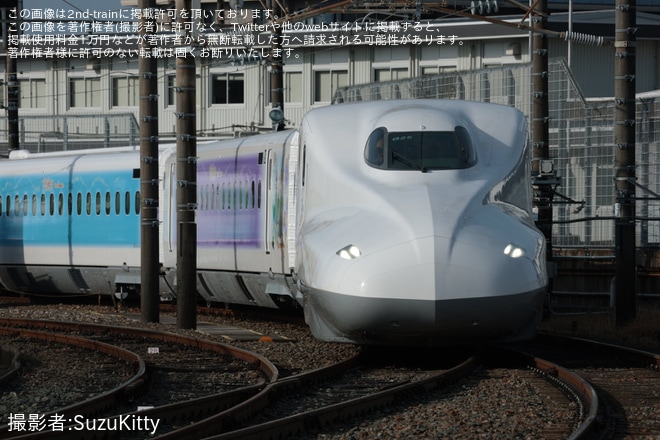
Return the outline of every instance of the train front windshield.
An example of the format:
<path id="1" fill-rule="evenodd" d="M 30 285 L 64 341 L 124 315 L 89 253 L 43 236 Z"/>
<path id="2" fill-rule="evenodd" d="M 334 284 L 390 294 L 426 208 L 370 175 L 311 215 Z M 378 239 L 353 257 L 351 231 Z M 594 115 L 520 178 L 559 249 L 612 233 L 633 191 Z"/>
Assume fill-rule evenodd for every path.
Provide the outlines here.
<path id="1" fill-rule="evenodd" d="M 432 170 L 461 169 L 471 167 L 477 161 L 469 133 L 465 128 L 459 126 L 453 131 L 437 131 L 389 132 L 384 128 L 377 128 L 369 137 L 365 150 L 365 160 L 370 166 L 381 169 L 396 170 L 415 170 L 424 172 Z"/>

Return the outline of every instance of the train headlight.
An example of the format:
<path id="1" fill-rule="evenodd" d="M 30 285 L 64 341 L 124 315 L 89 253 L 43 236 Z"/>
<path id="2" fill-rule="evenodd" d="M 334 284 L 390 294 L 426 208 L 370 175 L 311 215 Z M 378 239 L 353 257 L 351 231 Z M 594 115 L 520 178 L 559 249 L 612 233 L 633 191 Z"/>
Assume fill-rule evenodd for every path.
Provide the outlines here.
<path id="1" fill-rule="evenodd" d="M 361 256 L 361 252 L 357 246 L 350 244 L 337 251 L 336 254 L 340 257 L 347 260 L 352 260 L 357 258 Z"/>
<path id="2" fill-rule="evenodd" d="M 506 246 L 504 250 L 504 254 L 509 256 L 512 258 L 519 258 L 525 255 L 525 253 L 524 249 L 516 245 L 516 244 L 511 243 Z"/>

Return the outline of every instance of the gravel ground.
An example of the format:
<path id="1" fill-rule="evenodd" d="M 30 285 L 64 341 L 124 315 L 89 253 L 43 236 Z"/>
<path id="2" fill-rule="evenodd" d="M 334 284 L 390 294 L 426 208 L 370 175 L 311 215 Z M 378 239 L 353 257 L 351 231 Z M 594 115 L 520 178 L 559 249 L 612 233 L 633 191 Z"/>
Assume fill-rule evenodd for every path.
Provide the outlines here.
<path id="1" fill-rule="evenodd" d="M 617 325 L 615 312 L 595 314 L 548 314 L 541 323 L 541 330 L 562 335 L 580 337 L 606 342 L 660 354 L 660 304 L 654 307 L 638 308 L 637 313 L 637 320 L 623 325 Z"/>
<path id="2" fill-rule="evenodd" d="M 306 439 L 335 439 L 460 438 L 508 438 L 531 439 L 547 437 L 547 432 L 555 426 L 567 426 L 571 423 L 572 407 L 547 401 L 534 383 L 526 378 L 528 372 L 513 373 L 502 370 L 484 369 L 446 389 L 432 393 L 415 396 L 397 406 L 386 408 L 374 414 L 368 414 L 359 420 L 347 420 L 344 425 L 335 426 L 331 430 L 308 434 Z M 276 364 L 286 375 L 323 366 L 352 355 L 359 349 L 351 345 L 321 343 L 312 338 L 307 328 L 299 325 L 257 321 L 246 322 L 238 318 L 205 316 L 198 321 L 220 322 L 224 325 L 247 327 L 264 334 L 280 334 L 296 342 L 231 342 L 236 346 L 260 353 Z M 90 322 L 112 325 L 140 327 L 179 332 L 200 337 L 208 337 L 192 330 L 181 330 L 161 324 L 144 324 L 127 317 L 125 313 L 117 313 L 112 307 L 69 305 L 34 306 L 0 307 L 0 317 L 27 317 L 38 319 Z M 127 310 L 131 313 L 139 313 L 134 310 Z"/>
<path id="3" fill-rule="evenodd" d="M 172 332 L 213 340 L 262 354 L 278 366 L 281 370 L 293 372 L 318 368 L 351 356 L 357 352 L 357 347 L 345 344 L 331 344 L 319 342 L 312 337 L 307 327 L 290 324 L 251 320 L 247 322 L 242 319 L 229 316 L 198 316 L 198 322 L 218 322 L 225 326 L 246 327 L 265 335 L 284 335 L 292 342 L 234 341 L 229 341 L 223 338 L 215 337 L 193 330 L 181 330 L 172 325 L 166 325 L 158 323 L 143 323 L 127 316 L 141 313 L 136 309 L 126 309 L 120 312 L 109 306 L 71 305 L 29 305 L 31 306 L 0 307 L 0 318 L 25 318 L 94 323 L 106 325 L 125 326 Z"/>
<path id="4" fill-rule="evenodd" d="M 413 397 L 405 403 L 368 416 L 358 422 L 350 420 L 330 433 L 312 433 L 305 439 L 332 440 L 384 439 L 458 439 L 473 438 L 496 439 L 534 439 L 549 438 L 549 433 L 560 431 L 571 424 L 574 409 L 573 404 L 562 405 L 542 394 L 528 378 L 528 372 L 494 369 L 482 369 L 446 389 L 431 393 Z M 557 438 L 566 438 L 565 434 Z"/>
<path id="5" fill-rule="evenodd" d="M 118 386 L 134 374 L 129 366 L 113 357 L 59 344 L 38 341 L 11 339 L 0 335 L 0 346 L 9 345 L 20 348 L 23 369 L 20 380 L 0 389 L 0 425 L 7 423 L 10 414 L 23 414 L 26 420 L 33 415 L 43 414 L 85 399 Z M 264 322 L 246 322 L 233 318 L 210 317 L 200 317 L 200 321 L 222 321 L 223 325 L 247 327 L 264 334 L 284 333 L 293 342 L 237 342 L 233 345 L 264 355 L 280 369 L 281 376 L 318 368 L 353 355 L 358 349 L 353 346 L 342 344 L 325 344 L 315 340 L 304 327 Z M 225 339 L 212 337 L 193 330 L 180 330 L 171 325 L 165 325 L 156 323 L 144 324 L 127 316 L 140 313 L 134 309 L 119 313 L 112 307 L 81 305 L 31 305 L 0 307 L 0 318 L 24 318 L 93 323 L 107 325 L 135 327 L 174 332 L 190 336 L 216 340 L 221 343 L 227 343 Z M 196 377 L 203 381 L 209 374 L 202 375 Z M 212 387 L 217 392 L 217 385 Z M 148 404 L 153 404 L 153 397 Z"/>
<path id="6" fill-rule="evenodd" d="M 94 351 L 58 343 L 19 338 L 15 338 L 8 344 L 0 337 L 1 344 L 19 349 L 21 353 L 21 380 L 14 380 L 2 388 L 0 395 L 0 424 L 7 423 L 8 413 L 35 414 L 48 412 L 55 408 L 61 408 L 97 395 L 100 390 L 110 390 L 127 380 L 135 374 L 130 365 L 117 358 Z M 91 380 L 81 380 L 82 376 Z"/>
<path id="7" fill-rule="evenodd" d="M 439 391 L 411 397 L 397 405 L 364 416 L 358 420 L 348 420 L 329 429 L 307 434 L 305 438 L 325 440 L 382 439 L 492 438 L 511 439 L 565 438 L 565 427 L 571 425 L 574 409 L 571 404 L 548 400 L 546 391 L 538 388 L 538 381 L 530 380 L 530 372 L 493 369 L 481 369 L 475 374 Z M 315 340 L 304 326 L 275 322 L 252 320 L 247 321 L 234 316 L 199 316 L 197 321 L 216 322 L 226 325 L 249 328 L 263 334 L 287 336 L 292 342 L 230 341 L 231 345 L 257 352 L 271 360 L 286 375 L 321 367 L 352 355 L 359 349 L 351 345 L 322 343 Z M 50 354 L 42 367 L 53 371 L 58 380 L 49 384 L 52 391 L 47 393 L 35 385 L 36 394 L 27 393 L 23 398 L 11 389 L 4 389 L 0 395 L 0 422 L 4 422 L 9 412 L 45 412 L 49 406 L 61 406 L 63 402 L 82 398 L 86 390 L 81 391 L 67 381 L 61 365 L 67 365 L 66 371 L 75 371 L 82 375 L 92 375 L 84 369 L 108 362 L 104 359 L 75 361 L 77 355 L 61 351 L 41 348 Z M 224 344 L 229 342 L 191 330 L 180 330 L 171 325 L 155 324 L 144 324 L 126 315 L 139 314 L 139 310 L 125 310 L 123 314 L 108 306 L 72 305 L 32 305 L 28 306 L 0 306 L 0 317 L 46 319 L 148 328 L 160 331 L 169 331 L 216 340 Z M 581 319 L 576 331 L 575 318 L 545 320 L 543 327 L 547 329 L 593 338 L 598 327 L 606 340 L 658 352 L 657 325 L 638 324 L 618 332 L 609 317 L 594 317 L 596 325 L 588 325 Z M 40 383 L 46 382 L 42 371 L 37 377 Z M 118 382 L 124 376 L 119 372 L 115 378 L 108 377 Z M 36 347 L 34 358 L 38 359 L 40 349 Z M 583 330 L 589 329 L 589 333 L 579 333 Z"/>

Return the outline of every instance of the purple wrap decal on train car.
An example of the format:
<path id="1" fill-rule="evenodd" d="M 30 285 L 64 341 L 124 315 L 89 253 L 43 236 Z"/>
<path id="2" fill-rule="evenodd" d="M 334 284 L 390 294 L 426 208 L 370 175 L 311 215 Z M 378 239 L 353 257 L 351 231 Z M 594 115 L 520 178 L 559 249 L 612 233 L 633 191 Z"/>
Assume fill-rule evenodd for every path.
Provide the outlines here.
<path id="1" fill-rule="evenodd" d="M 266 166 L 259 163 L 259 154 L 206 160 L 198 162 L 197 178 L 198 190 L 198 208 L 197 212 L 198 236 L 198 246 L 204 247 L 213 246 L 233 246 L 255 248 L 262 246 L 264 229 L 262 215 Z"/>
<path id="2" fill-rule="evenodd" d="M 271 240 L 271 246 L 275 249 L 283 249 L 285 245 L 284 242 L 284 231 L 286 230 L 285 202 L 283 196 L 285 193 L 284 189 L 285 181 L 284 156 L 276 152 L 272 152 L 272 157 L 274 164 L 271 179 L 271 183 L 275 189 L 271 202 L 270 211 L 271 219 L 273 226 L 271 237 L 268 238 Z"/>

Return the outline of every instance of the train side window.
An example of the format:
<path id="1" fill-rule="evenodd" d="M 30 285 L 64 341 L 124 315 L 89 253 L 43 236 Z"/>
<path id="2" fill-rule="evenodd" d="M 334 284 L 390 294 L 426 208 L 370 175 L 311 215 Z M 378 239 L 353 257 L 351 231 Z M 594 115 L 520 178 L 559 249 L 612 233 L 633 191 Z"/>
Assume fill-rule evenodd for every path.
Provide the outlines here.
<path id="1" fill-rule="evenodd" d="M 238 209 L 237 204 L 237 183 L 235 180 L 233 183 L 232 193 L 230 195 L 230 209 L 232 205 L 234 210 Z"/>
<path id="2" fill-rule="evenodd" d="M 110 192 L 106 192 L 105 197 L 105 211 L 106 215 L 110 215 L 111 211 L 112 202 L 111 199 L 111 194 Z"/>
<path id="3" fill-rule="evenodd" d="M 120 215 L 121 211 L 121 196 L 119 191 L 118 190 L 115 194 L 115 213 L 116 215 Z"/>
<path id="4" fill-rule="evenodd" d="M 252 203 L 251 208 L 254 209 L 255 207 L 255 182 L 256 181 L 252 180 L 251 185 L 251 195 Z"/>
<path id="5" fill-rule="evenodd" d="M 14 202 L 14 215 L 16 216 L 20 215 L 20 199 L 19 195 L 15 195 Z"/>
<path id="6" fill-rule="evenodd" d="M 250 199 L 251 192 L 250 189 L 250 183 L 251 182 L 247 181 L 245 183 L 245 210 L 250 209 L 251 204 Z"/>
<path id="7" fill-rule="evenodd" d="M 0 217 L 2 216 L 4 211 L 3 210 L 3 196 L 0 195 Z"/>
<path id="8" fill-rule="evenodd" d="M 51 193 L 49 196 L 49 214 L 50 216 L 54 216 L 55 210 L 55 195 Z"/>
<path id="9" fill-rule="evenodd" d="M 101 211 L 101 194 L 100 192 L 96 192 L 95 198 L 96 204 L 95 208 L 95 212 L 97 216 L 100 215 Z"/>
<path id="10" fill-rule="evenodd" d="M 69 192 L 68 195 L 68 215 L 71 216 L 73 212 L 73 194 Z"/>
<path id="11" fill-rule="evenodd" d="M 58 215 L 63 215 L 64 211 L 64 195 L 63 193 L 59 193 L 58 196 Z"/>
<path id="12" fill-rule="evenodd" d="M 31 214 L 32 216 L 36 216 L 37 214 L 37 198 L 36 194 L 32 194 L 31 202 Z M 1 207 L 0 210 L 1 212 Z"/>
<path id="13" fill-rule="evenodd" d="M 28 214 L 28 195 L 26 194 L 24 194 L 23 199 L 23 207 L 22 205 L 23 216 L 27 216 Z"/>
<path id="14" fill-rule="evenodd" d="M 257 193 L 257 209 L 261 209 L 262 201 L 262 181 L 260 180 L 258 180 Z"/>
<path id="15" fill-rule="evenodd" d="M 78 216 L 82 215 L 82 211 L 83 203 L 82 193 L 78 192 L 77 194 L 76 203 L 76 212 Z"/>
<path id="16" fill-rule="evenodd" d="M 125 194 L 125 214 L 127 215 L 131 214 L 130 213 L 131 195 L 129 191 L 126 191 Z"/>
<path id="17" fill-rule="evenodd" d="M 86 195 L 86 202 L 85 211 L 88 216 L 91 215 L 92 207 L 92 194 L 89 192 L 87 192 Z"/>
<path id="18" fill-rule="evenodd" d="M 306 143 L 303 147 L 303 151 L 301 165 L 301 184 L 304 188 L 306 180 Z"/>
<path id="19" fill-rule="evenodd" d="M 241 210 L 245 208 L 244 201 L 245 203 L 244 196 L 243 181 L 240 181 L 239 184 L 239 190 L 238 194 L 239 200 L 239 206 Z"/>
<path id="20" fill-rule="evenodd" d="M 46 212 L 46 195 L 42 193 L 40 199 L 40 212 L 41 216 L 45 216 Z"/>
<path id="21" fill-rule="evenodd" d="M 141 202 L 141 196 L 140 191 L 136 191 L 135 196 L 134 211 L 136 215 L 139 215 L 140 214 Z"/>
<path id="22" fill-rule="evenodd" d="M 7 195 L 6 200 L 6 215 L 9 216 L 10 216 L 11 212 L 11 196 Z"/>
<path id="23" fill-rule="evenodd" d="M 234 185 L 234 209 L 238 210 L 242 209 L 242 202 L 241 191 L 242 183 L 240 182 L 235 182 Z"/>
<path id="24" fill-rule="evenodd" d="M 246 202 L 247 201 L 246 194 L 246 189 L 244 183 L 246 182 L 241 181 L 239 185 L 240 185 L 239 198 L 240 196 L 240 202 L 241 209 L 247 209 Z"/>

